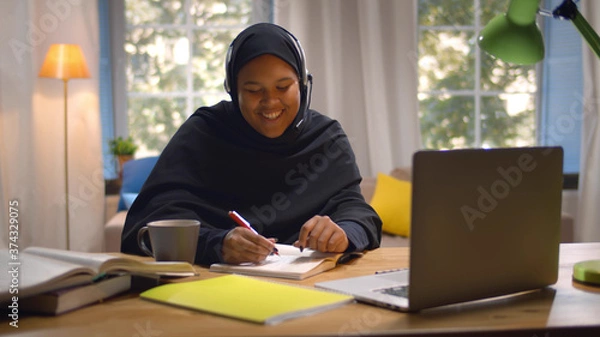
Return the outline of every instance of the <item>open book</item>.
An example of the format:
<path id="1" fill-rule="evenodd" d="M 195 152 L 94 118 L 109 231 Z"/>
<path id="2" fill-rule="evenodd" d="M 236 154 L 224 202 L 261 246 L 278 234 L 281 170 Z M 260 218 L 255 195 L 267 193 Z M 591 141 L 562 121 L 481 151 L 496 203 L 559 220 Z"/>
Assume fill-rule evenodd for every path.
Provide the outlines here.
<path id="1" fill-rule="evenodd" d="M 278 250 L 280 255 L 271 255 L 263 262 L 259 264 L 242 264 L 238 265 L 222 264 L 212 264 L 209 271 L 233 273 L 248 275 L 285 278 L 300 280 L 323 272 L 334 268 L 339 263 L 349 257 L 354 257 L 361 256 L 361 253 L 324 253 L 316 251 L 310 249 L 306 249 L 302 252 L 297 248 L 290 245 L 276 244 Z"/>
<path id="2" fill-rule="evenodd" d="M 314 314 L 350 303 L 355 300 L 352 296 L 310 288 L 265 281 L 249 277 L 237 275 L 228 275 L 198 281 L 173 283 L 159 286 L 146 291 L 140 294 L 141 298 L 153 301 L 215 314 L 262 324 L 276 324 L 287 319 Z"/>
<path id="3" fill-rule="evenodd" d="M 29 247 L 16 254 L 9 254 L 8 250 L 0 250 L 0 262 L 7 266 L 9 272 L 0 273 L 0 302 L 7 302 L 14 296 L 22 298 L 72 286 L 89 283 L 107 274 L 126 274 L 150 276 L 155 275 L 175 277 L 182 277 L 193 276 L 197 274 L 193 266 L 186 262 L 167 262 L 141 261 L 139 257 L 120 254 L 116 255 L 101 253 L 89 253 L 37 247 Z"/>

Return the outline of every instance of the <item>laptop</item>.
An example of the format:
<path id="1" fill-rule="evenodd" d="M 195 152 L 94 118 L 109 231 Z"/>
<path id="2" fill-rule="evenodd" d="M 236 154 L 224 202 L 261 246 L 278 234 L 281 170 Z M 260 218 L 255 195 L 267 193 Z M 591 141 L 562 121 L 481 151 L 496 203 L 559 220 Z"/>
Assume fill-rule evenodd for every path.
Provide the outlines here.
<path id="1" fill-rule="evenodd" d="M 562 185 L 563 181 L 563 151 L 561 147 L 521 147 L 523 148 L 470 149 L 439 151 L 417 151 L 413 157 L 412 201 L 410 249 L 410 269 L 316 283 L 316 287 L 350 294 L 360 301 L 400 311 L 416 311 L 451 304 L 488 298 L 541 288 L 556 283 L 558 275 L 558 261 L 560 237 Z"/>

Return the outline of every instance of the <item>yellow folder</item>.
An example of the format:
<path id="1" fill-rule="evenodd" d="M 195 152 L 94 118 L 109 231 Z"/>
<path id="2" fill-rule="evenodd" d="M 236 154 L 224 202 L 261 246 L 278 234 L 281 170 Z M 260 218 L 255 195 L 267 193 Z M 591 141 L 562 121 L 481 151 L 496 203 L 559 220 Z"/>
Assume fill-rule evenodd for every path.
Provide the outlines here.
<path id="1" fill-rule="evenodd" d="M 237 275 L 228 275 L 199 281 L 185 282 L 162 285 L 143 292 L 140 296 L 145 299 L 191 309 L 203 311 L 219 315 L 265 324 L 276 324 L 287 319 L 304 316 L 331 309 L 352 302 L 354 297 L 346 295 L 310 288 L 265 281 L 250 277 Z"/>

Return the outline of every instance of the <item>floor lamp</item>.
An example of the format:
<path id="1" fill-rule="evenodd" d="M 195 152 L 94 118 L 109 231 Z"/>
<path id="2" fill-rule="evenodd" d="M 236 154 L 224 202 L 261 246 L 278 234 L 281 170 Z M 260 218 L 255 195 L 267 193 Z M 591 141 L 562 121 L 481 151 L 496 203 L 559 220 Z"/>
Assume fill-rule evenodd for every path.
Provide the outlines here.
<path id="1" fill-rule="evenodd" d="M 536 23 L 536 14 L 553 17 L 559 19 L 570 20 L 596 56 L 600 58 L 600 37 L 581 14 L 573 0 L 565 0 L 551 12 L 539 9 L 539 0 L 510 0 L 507 13 L 498 15 L 489 22 L 481 32 L 478 38 L 478 43 L 482 50 L 494 56 L 507 62 L 519 64 L 533 64 L 544 59 L 544 44 L 542 35 Z M 577 262 L 574 266 L 573 271 L 574 280 L 600 287 L 600 259 Z"/>
<path id="2" fill-rule="evenodd" d="M 63 79 L 64 93 L 64 157 L 65 179 L 65 199 L 66 231 L 66 249 L 70 250 L 70 226 L 69 221 L 70 215 L 69 211 L 68 156 L 68 122 L 67 105 L 68 101 L 67 90 L 67 84 L 70 79 L 79 78 L 88 78 L 90 77 L 83 53 L 78 45 L 66 44 L 54 44 L 50 46 L 38 76 L 45 78 Z"/>

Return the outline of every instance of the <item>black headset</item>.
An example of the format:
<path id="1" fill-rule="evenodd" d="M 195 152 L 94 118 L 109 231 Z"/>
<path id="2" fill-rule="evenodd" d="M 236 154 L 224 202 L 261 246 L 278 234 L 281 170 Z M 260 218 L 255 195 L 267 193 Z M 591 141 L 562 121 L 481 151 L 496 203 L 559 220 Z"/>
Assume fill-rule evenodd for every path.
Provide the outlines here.
<path id="1" fill-rule="evenodd" d="M 300 54 L 300 59 L 299 80 L 302 87 L 301 89 L 307 89 L 309 81 L 312 84 L 312 75 L 308 71 L 306 67 L 305 54 L 303 49 L 300 43 L 296 37 L 284 28 L 280 27 L 287 34 L 285 35 L 289 37 L 290 41 L 295 48 L 299 56 Z M 224 83 L 224 87 L 227 93 L 231 94 L 231 86 L 233 67 L 232 62 L 233 52 L 235 40 L 234 39 L 229 46 L 226 57 L 225 69 L 226 71 L 226 77 Z M 310 94 L 307 93 L 308 97 L 308 104 L 310 104 Z M 311 92 L 312 90 L 312 85 L 311 86 Z"/>

